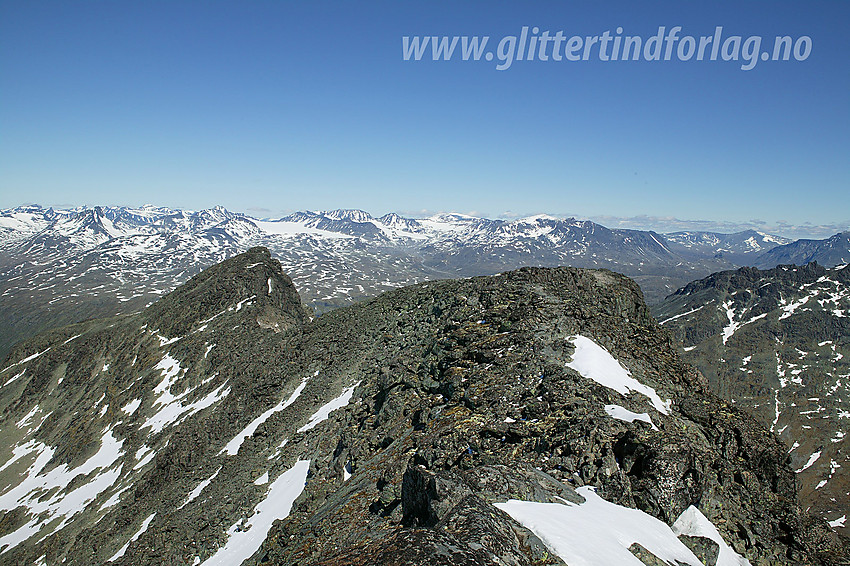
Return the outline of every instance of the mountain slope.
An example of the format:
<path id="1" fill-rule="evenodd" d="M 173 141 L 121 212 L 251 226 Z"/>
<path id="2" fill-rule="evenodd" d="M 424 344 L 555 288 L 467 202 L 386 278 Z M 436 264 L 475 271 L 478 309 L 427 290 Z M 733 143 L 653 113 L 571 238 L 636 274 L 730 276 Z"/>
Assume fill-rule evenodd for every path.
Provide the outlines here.
<path id="1" fill-rule="evenodd" d="M 14 349 L 0 371 L 3 445 L 0 449 L 0 559 L 11 564 L 44 564 L 493 564 L 609 564 L 594 542 L 620 524 L 625 534 L 602 545 L 618 557 L 714 564 L 722 560 L 804 564 L 837 563 L 842 549 L 837 535 L 796 507 L 795 482 L 783 447 L 750 417 L 707 392 L 698 374 L 680 361 L 666 332 L 654 323 L 635 283 L 611 272 L 570 269 L 526 269 L 497 276 L 419 284 L 309 320 L 291 283 L 267 251 L 258 247 L 207 270 L 139 314 L 86 322 L 38 336 Z M 543 515 L 580 525 L 551 538 Z"/>
<path id="2" fill-rule="evenodd" d="M 850 431 L 850 267 L 827 269 L 813 263 L 804 267 L 784 266 L 765 271 L 749 268 L 719 273 L 690 284 L 653 309 L 662 325 L 675 333 L 685 346 L 684 357 L 697 366 L 721 396 L 747 409 L 785 441 L 802 486 L 801 502 L 840 528 L 846 529 L 850 506 L 850 449 L 847 436 Z"/>

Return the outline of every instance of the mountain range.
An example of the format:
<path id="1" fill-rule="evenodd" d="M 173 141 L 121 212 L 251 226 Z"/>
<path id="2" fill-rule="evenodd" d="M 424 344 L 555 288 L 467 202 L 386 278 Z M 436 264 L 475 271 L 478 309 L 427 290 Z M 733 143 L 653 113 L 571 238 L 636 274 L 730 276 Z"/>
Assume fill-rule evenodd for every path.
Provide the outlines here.
<path id="1" fill-rule="evenodd" d="M 707 274 L 744 264 L 760 265 L 770 257 L 786 257 L 779 250 L 797 245 L 779 237 L 750 231 L 732 235 L 686 232 L 666 235 L 638 230 L 612 230 L 592 222 L 539 215 L 513 221 L 485 219 L 456 214 L 441 214 L 420 220 L 390 214 L 377 218 L 359 210 L 300 212 L 275 220 L 262 220 L 218 208 L 191 212 L 160 207 L 87 207 L 65 210 L 26 206 L 0 211 L 0 357 L 16 342 L 43 330 L 93 317 L 138 311 L 205 268 L 257 245 L 267 246 L 282 263 L 307 304 L 319 313 L 393 288 L 427 280 L 491 274 L 524 266 L 555 266 L 602 267 L 621 272 L 637 280 L 649 302 L 654 304 L 676 289 Z M 830 247 L 822 250 L 815 243 L 807 244 L 805 257 L 837 262 L 841 257 L 841 241 Z"/>

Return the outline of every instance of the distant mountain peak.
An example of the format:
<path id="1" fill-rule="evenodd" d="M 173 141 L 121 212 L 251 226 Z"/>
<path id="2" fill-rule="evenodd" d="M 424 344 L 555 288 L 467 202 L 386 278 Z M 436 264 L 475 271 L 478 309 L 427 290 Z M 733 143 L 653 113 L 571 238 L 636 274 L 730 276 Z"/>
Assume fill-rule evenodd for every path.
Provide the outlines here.
<path id="1" fill-rule="evenodd" d="M 401 222 L 416 221 L 414 220 L 403 217 L 397 213 L 392 212 L 384 215 L 379 218 L 380 221 L 386 224 L 391 224 Z"/>
<path id="2" fill-rule="evenodd" d="M 19 329 L 0 337 L 0 354 L 28 329 L 60 316 L 94 316 L 139 310 L 204 268 L 257 245 L 267 246 L 281 260 L 307 303 L 321 311 L 369 297 L 396 286 L 427 280 L 498 273 L 523 266 L 553 266 L 604 267 L 638 278 L 649 302 L 661 300 L 677 288 L 713 272 L 750 263 L 769 246 L 763 236 L 689 233 L 680 237 L 636 230 L 610 229 L 588 220 L 562 219 L 543 214 L 514 220 L 481 218 L 459 213 L 443 213 L 416 220 L 394 212 L 376 219 L 365 210 L 341 209 L 320 212 L 300 211 L 276 220 L 263 221 L 219 206 L 197 211 L 145 205 L 140 207 L 106 206 L 43 210 L 38 204 L 0 211 L 0 267 L 0 304 L 15 304 L 21 318 L 7 323 Z M 62 318 L 62 323 L 80 318 Z M 786 257 L 780 263 L 793 263 Z"/>
<path id="3" fill-rule="evenodd" d="M 803 239 L 782 245 L 774 247 L 756 258 L 754 262 L 757 267 L 767 268 L 777 265 L 787 264 L 804 265 L 811 262 L 816 261 L 822 265 L 829 267 L 850 263 L 850 232 L 840 232 L 824 240 L 817 240 Z"/>
<path id="4" fill-rule="evenodd" d="M 322 215 L 333 220 L 346 220 L 359 223 L 364 223 L 369 222 L 374 219 L 370 214 L 362 210 L 356 209 L 338 209 L 334 210 L 321 212 Z"/>
<path id="5" fill-rule="evenodd" d="M 482 218 L 474 216 L 468 214 L 453 212 L 441 212 L 433 215 L 429 218 L 440 220 L 467 221 L 481 220 Z"/>

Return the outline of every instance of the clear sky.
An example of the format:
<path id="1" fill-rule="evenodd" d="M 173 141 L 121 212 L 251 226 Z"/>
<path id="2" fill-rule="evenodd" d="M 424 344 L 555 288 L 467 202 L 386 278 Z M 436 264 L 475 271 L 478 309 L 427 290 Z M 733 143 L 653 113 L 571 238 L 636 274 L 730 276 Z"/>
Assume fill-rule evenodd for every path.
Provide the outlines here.
<path id="1" fill-rule="evenodd" d="M 685 220 L 709 220 L 708 226 L 758 225 L 792 234 L 829 232 L 850 225 L 850 1 L 659 2 L 491 2 L 80 1 L 0 0 L 0 209 L 19 205 L 152 204 L 198 209 L 216 205 L 271 218 L 298 209 L 361 208 L 372 213 L 458 211 L 494 217 L 543 212 L 600 219 L 607 224 L 659 226 Z M 804 61 L 760 61 L 746 72 L 738 61 L 677 61 L 652 61 L 516 61 L 506 70 L 496 70 L 496 61 L 404 61 L 402 36 L 489 36 L 493 50 L 503 36 L 519 36 L 523 26 L 581 36 L 609 33 L 650 37 L 677 24 L 683 35 L 711 35 L 722 25 L 724 35 L 762 36 L 762 49 L 772 50 L 774 36 L 811 37 L 811 53 Z"/>

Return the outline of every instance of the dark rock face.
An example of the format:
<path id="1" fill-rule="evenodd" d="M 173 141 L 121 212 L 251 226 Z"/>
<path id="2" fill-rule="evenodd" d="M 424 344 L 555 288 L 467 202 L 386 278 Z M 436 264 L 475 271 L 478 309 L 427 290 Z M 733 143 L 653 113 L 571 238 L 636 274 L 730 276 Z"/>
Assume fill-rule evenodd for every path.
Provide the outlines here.
<path id="1" fill-rule="evenodd" d="M 709 392 L 700 374 L 681 361 L 669 333 L 655 324 L 635 283 L 611 272 L 570 269 L 525 269 L 496 276 L 420 284 L 309 320 L 287 278 L 264 250 L 251 250 L 204 273 L 139 315 L 84 323 L 37 337 L 12 353 L 0 373 L 2 429 L 10 448 L 0 450 L 3 463 L 18 458 L 0 473 L 0 484 L 22 492 L 0 518 L 0 559 L 10 563 L 83 564 L 190 564 L 225 555 L 234 564 L 446 564 L 563 565 L 563 561 L 538 537 L 493 504 L 513 499 L 543 503 L 585 503 L 575 488 L 590 485 L 611 503 L 641 510 L 669 524 L 691 505 L 698 507 L 735 550 L 755 564 L 839 564 L 841 540 L 797 507 L 795 481 L 784 446 L 749 416 Z M 668 412 L 637 391 L 624 395 L 566 366 L 576 357 L 575 335 L 587 337 L 619 361 L 636 381 L 673 403 Z M 26 476 L 37 479 L 54 469 L 75 476 L 46 495 L 60 499 L 82 486 L 94 495 L 76 513 L 42 509 L 18 487 Z M 651 418 L 651 423 L 613 418 L 605 407 L 616 406 Z M 40 473 L 32 468 L 47 448 L 54 451 Z M 28 523 L 42 529 L 38 537 L 24 537 Z M 235 555 L 232 540 L 245 542 L 248 552 Z M 658 558 L 635 546 L 647 565 Z"/>
<path id="2" fill-rule="evenodd" d="M 703 564 L 715 564 L 719 553 L 719 545 L 710 539 L 704 537 L 688 536 L 683 536 L 679 538 L 690 548 Z"/>
<path id="3" fill-rule="evenodd" d="M 783 440 L 801 484 L 800 495 L 802 505 L 833 524 L 838 533 L 846 531 L 847 525 L 841 518 L 850 516 L 850 453 L 847 435 L 850 422 L 850 267 L 827 269 L 813 262 L 803 267 L 783 266 L 766 271 L 750 268 L 718 273 L 684 287 L 655 309 L 657 317 L 684 345 L 683 357 L 691 362 L 705 375 L 712 389 L 725 399 L 749 411 Z"/>

